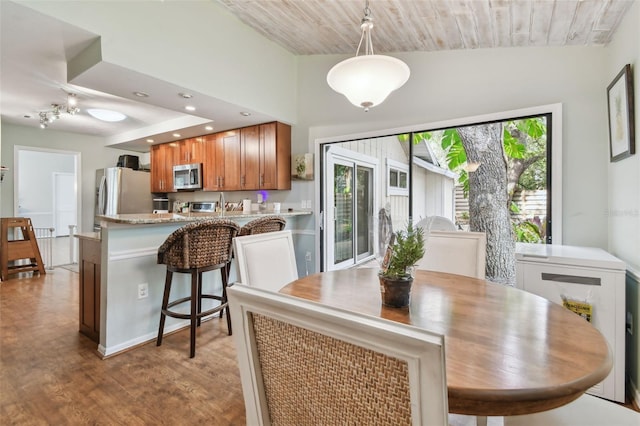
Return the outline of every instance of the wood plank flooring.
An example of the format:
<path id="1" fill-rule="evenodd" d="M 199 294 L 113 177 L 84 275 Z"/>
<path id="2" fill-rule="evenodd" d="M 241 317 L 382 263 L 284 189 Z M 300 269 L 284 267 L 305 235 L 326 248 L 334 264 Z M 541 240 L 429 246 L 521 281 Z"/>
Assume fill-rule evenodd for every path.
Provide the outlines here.
<path id="1" fill-rule="evenodd" d="M 234 344 L 231 336 L 227 336 L 226 320 L 217 318 L 204 322 L 198 331 L 196 358 L 188 358 L 189 334 L 187 330 L 165 336 L 161 348 L 151 343 L 105 360 L 98 358 L 96 344 L 78 332 L 78 275 L 66 269 L 57 268 L 42 277 L 13 278 L 0 284 L 0 424 L 5 425 L 73 425 L 80 424 L 113 425 L 182 424 L 245 425 L 245 413 Z"/>

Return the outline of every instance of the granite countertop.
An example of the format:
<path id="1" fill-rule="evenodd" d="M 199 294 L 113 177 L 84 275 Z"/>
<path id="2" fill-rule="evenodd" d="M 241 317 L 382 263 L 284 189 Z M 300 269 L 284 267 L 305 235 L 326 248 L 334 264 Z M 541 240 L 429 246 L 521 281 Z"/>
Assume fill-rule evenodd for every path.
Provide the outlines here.
<path id="1" fill-rule="evenodd" d="M 90 240 L 101 241 L 101 234 L 98 232 L 80 232 L 82 233 L 78 233 L 74 234 L 74 237 L 81 239 Z"/>
<path id="2" fill-rule="evenodd" d="M 189 222 L 219 218 L 234 220 L 252 219 L 274 215 L 285 217 L 292 217 L 313 214 L 308 210 L 299 210 L 295 211 L 282 211 L 278 213 L 270 212 L 269 211 L 262 213 L 257 212 L 245 213 L 239 211 L 220 213 L 151 213 L 131 214 L 109 215 L 98 215 L 97 217 L 102 221 L 125 224 L 156 224 L 182 222 Z"/>

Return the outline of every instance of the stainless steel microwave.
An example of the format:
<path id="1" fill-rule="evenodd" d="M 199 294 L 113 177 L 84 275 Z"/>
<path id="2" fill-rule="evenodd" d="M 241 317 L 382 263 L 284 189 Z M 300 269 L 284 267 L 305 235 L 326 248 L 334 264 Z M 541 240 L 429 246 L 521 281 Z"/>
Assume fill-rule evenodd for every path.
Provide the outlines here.
<path id="1" fill-rule="evenodd" d="M 173 165 L 173 178 L 174 188 L 177 190 L 187 190 L 202 189 L 202 163 L 193 163 L 195 164 Z"/>

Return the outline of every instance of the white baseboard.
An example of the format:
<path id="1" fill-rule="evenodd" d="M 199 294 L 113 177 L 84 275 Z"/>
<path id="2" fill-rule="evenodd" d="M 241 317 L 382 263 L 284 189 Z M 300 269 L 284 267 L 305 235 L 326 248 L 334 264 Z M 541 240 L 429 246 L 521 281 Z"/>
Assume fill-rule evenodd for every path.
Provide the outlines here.
<path id="1" fill-rule="evenodd" d="M 109 357 L 128 350 L 134 347 L 153 341 L 157 340 L 157 332 L 153 332 L 113 346 L 106 347 L 101 344 L 98 347 L 98 352 L 104 357 Z M 170 326 L 165 327 L 164 335 L 178 330 L 184 328 L 188 328 L 190 324 L 189 320 L 183 320 Z"/>

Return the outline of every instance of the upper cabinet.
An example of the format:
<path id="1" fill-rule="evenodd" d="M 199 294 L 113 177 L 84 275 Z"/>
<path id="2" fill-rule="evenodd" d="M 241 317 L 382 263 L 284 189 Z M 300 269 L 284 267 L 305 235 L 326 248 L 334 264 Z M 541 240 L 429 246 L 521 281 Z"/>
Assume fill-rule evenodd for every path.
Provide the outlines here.
<path id="1" fill-rule="evenodd" d="M 291 126 L 276 122 L 264 124 L 187 139 L 181 141 L 153 146 L 151 152 L 152 192 L 173 192 L 173 165 L 196 163 L 202 163 L 203 191 L 218 191 L 291 189 Z"/>
<path id="2" fill-rule="evenodd" d="M 176 164 L 182 164 L 203 163 L 205 158 L 205 136 L 198 136 L 200 137 L 190 138 L 177 142 L 179 145 L 179 157 Z"/>
<path id="3" fill-rule="evenodd" d="M 171 192 L 175 192 L 173 185 L 173 165 L 178 164 L 179 152 L 180 154 L 179 144 L 174 142 L 165 144 L 155 145 L 151 147 L 151 192 L 160 193 Z"/>
<path id="4" fill-rule="evenodd" d="M 206 139 L 205 161 L 203 165 L 203 172 L 205 176 L 203 190 L 207 191 L 222 191 L 237 190 L 241 189 L 240 182 L 240 130 L 232 130 L 208 136 Z"/>
<path id="5" fill-rule="evenodd" d="M 291 149 L 291 131 L 290 126 L 281 123 L 273 122 L 241 129 L 241 189 L 246 190 L 265 189 L 291 189 L 290 169 L 291 165 L 290 155 Z"/>

